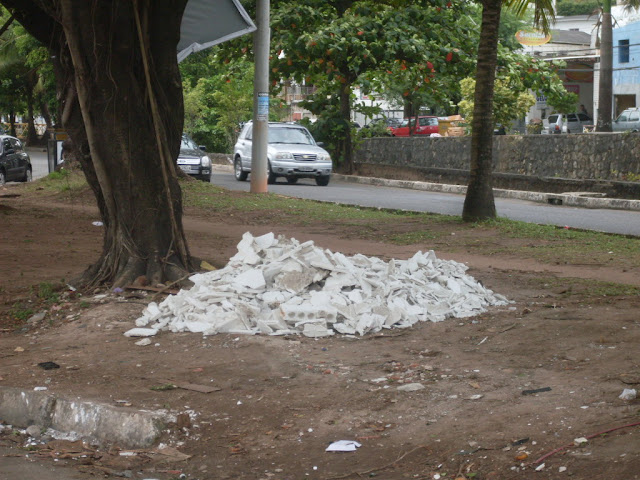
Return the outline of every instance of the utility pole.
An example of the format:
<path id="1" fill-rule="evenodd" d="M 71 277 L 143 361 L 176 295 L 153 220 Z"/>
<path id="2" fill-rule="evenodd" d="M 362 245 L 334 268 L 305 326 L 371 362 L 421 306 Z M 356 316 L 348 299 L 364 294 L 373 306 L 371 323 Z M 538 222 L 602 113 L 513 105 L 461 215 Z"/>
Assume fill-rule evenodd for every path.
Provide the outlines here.
<path id="1" fill-rule="evenodd" d="M 252 149 L 252 157 L 250 193 L 267 193 L 267 174 L 268 162 L 267 158 L 268 136 L 269 101 L 269 67 L 270 31 L 269 22 L 270 0 L 257 0 L 256 9 L 256 23 L 257 29 L 254 34 L 254 53 L 255 57 L 254 86 Z"/>

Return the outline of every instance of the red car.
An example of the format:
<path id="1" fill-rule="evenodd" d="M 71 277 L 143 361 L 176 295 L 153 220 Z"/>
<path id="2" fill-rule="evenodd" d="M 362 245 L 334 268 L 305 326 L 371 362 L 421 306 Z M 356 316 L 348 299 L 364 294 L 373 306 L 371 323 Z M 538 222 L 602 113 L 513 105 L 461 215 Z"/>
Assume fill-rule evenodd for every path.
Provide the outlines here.
<path id="1" fill-rule="evenodd" d="M 439 124 L 437 116 L 417 116 L 418 121 L 416 127 L 416 117 L 412 117 L 411 119 L 404 119 L 400 125 L 392 130 L 392 135 L 399 137 L 406 137 L 410 136 L 410 127 L 412 131 L 411 135 L 424 135 L 439 134 Z"/>

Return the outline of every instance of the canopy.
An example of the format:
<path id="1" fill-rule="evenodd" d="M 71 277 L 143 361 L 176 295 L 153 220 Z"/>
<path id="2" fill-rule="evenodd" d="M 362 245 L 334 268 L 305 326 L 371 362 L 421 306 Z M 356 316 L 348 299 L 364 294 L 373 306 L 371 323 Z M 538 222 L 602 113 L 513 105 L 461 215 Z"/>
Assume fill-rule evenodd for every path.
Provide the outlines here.
<path id="1" fill-rule="evenodd" d="M 181 36 L 178 46 L 178 62 L 184 60 L 188 55 L 256 30 L 256 27 L 238 0 L 189 0 L 184 11 L 181 28 Z"/>

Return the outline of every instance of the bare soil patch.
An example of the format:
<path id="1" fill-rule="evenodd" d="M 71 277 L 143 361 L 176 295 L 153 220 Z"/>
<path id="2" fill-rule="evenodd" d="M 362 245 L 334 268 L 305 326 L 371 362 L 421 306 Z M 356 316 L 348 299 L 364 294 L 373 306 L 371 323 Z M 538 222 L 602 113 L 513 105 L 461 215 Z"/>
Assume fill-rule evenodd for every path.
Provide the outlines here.
<path id="1" fill-rule="evenodd" d="M 240 216 L 188 209 L 184 221 L 192 253 L 219 267 L 225 264 L 245 230 L 257 235 L 270 232 L 313 242 L 338 253 L 409 259 L 416 251 L 434 249 L 439 257 L 468 263 L 471 275 L 514 302 L 474 318 L 446 320 L 359 338 L 323 338 L 180 334 L 162 334 L 143 347 L 123 336 L 155 293 L 127 290 L 122 295 L 107 291 L 74 292 L 62 287 L 97 258 L 102 247 L 102 229 L 91 222 L 100 220 L 90 196 L 72 199 L 27 194 L 17 185 L 3 190 L 20 196 L 0 197 L 1 280 L 0 289 L 0 385 L 31 389 L 40 385 L 59 395 L 98 401 L 135 409 L 168 409 L 177 413 L 191 412 L 191 419 L 170 427 L 163 441 L 191 457 L 187 460 L 157 459 L 145 451 L 133 457 L 118 457 L 117 450 L 56 462 L 95 475 L 111 475 L 130 469 L 136 478 L 177 478 L 181 472 L 191 479 L 437 479 L 575 478 L 586 479 L 640 478 L 640 400 L 625 401 L 618 398 L 624 388 L 640 388 L 640 298 L 636 295 L 601 293 L 598 280 L 640 287 L 640 271 L 615 264 L 548 264 L 499 253 L 511 240 L 478 230 L 471 233 L 445 222 L 431 226 L 434 241 L 401 246 L 385 242 L 384 232 L 425 228 L 408 219 L 360 233 L 350 223 L 294 225 L 266 212 Z M 356 440 L 363 445 L 354 453 L 325 453 L 330 442 L 343 439 Z M 218 387 L 217 392 L 203 393 L 183 389 L 151 390 L 156 386 L 179 382 Z M 585 446 L 573 447 L 574 440 L 618 427 L 625 427 L 590 439 Z M 477 247 L 476 239 L 483 237 L 496 245 L 491 254 Z M 413 392 L 398 391 L 397 386 L 419 382 L 427 388 Z M 42 294 L 43 282 L 61 286 L 55 296 Z M 1 435 L 0 446 L 17 446 L 16 437 Z M 47 371 L 37 365 L 42 362 L 56 362 L 61 368 Z M 32 313 L 46 312 L 43 320 L 27 322 Z M 566 446 L 537 464 L 537 459 Z"/>

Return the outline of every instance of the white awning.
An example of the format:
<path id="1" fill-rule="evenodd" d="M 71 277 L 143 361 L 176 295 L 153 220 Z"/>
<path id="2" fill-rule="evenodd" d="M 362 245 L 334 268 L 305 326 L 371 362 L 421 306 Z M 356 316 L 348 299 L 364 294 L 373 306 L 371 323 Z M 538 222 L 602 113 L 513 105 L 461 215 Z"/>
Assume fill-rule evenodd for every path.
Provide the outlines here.
<path id="1" fill-rule="evenodd" d="M 181 28 L 181 36 L 178 46 L 178 62 L 180 62 L 190 54 L 196 52 L 256 30 L 256 27 L 251 19 L 238 0 L 189 0 L 184 11 Z"/>

